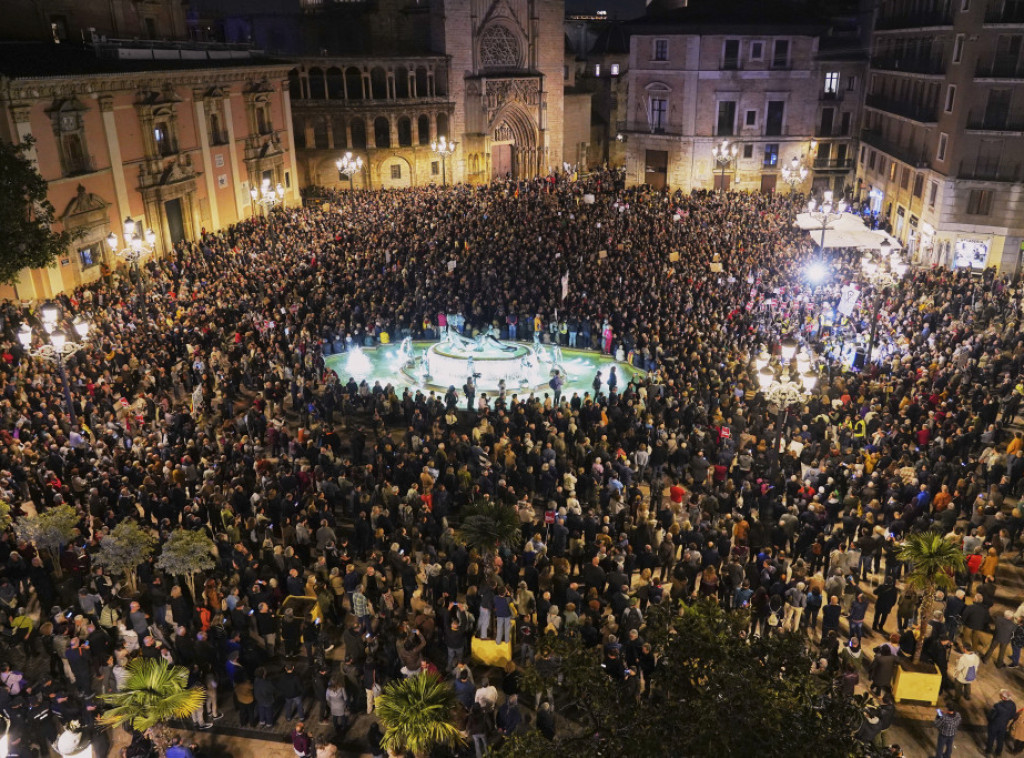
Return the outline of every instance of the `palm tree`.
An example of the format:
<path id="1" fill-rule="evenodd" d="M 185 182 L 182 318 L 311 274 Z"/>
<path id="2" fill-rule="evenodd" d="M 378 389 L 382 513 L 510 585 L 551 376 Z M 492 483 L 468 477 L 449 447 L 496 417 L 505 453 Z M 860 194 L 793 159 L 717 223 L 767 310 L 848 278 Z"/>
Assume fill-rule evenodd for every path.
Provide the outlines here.
<path id="1" fill-rule="evenodd" d="M 494 559 L 500 547 L 517 548 L 522 541 L 523 537 L 517 509 L 485 500 L 476 503 L 464 509 L 461 523 L 455 533 L 456 539 L 468 548 L 477 550 L 484 558 L 488 573 L 493 571 Z"/>
<path id="2" fill-rule="evenodd" d="M 111 706 L 98 720 L 104 725 L 115 726 L 126 724 L 137 732 L 144 732 L 171 719 L 186 718 L 204 705 L 205 693 L 201 688 L 188 688 L 188 670 L 180 666 L 172 666 L 162 659 L 148 659 L 138 658 L 128 664 L 128 678 L 120 691 L 98 696 Z"/>
<path id="3" fill-rule="evenodd" d="M 923 593 L 918 610 L 918 621 L 922 643 L 930 620 L 937 590 L 950 591 L 956 588 L 955 573 L 964 569 L 966 561 L 961 549 L 938 532 L 920 532 L 907 535 L 898 555 L 899 561 L 910 564 L 906 579 L 906 585 Z M 919 644 L 915 652 L 914 663 L 919 662 L 924 644 Z"/>
<path id="4" fill-rule="evenodd" d="M 391 681 L 377 698 L 375 704 L 376 713 L 386 731 L 381 744 L 393 754 L 410 749 L 417 758 L 426 757 L 435 746 L 457 747 L 465 741 L 455 724 L 453 714 L 457 702 L 454 690 L 437 675 L 430 673 L 422 673 L 415 676 Z"/>

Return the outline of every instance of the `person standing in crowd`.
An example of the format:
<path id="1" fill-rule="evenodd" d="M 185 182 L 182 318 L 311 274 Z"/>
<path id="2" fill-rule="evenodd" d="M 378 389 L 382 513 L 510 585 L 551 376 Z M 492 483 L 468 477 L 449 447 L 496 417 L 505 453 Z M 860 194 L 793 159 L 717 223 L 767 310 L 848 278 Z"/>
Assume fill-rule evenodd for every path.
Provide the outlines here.
<path id="1" fill-rule="evenodd" d="M 952 758 L 955 738 L 958 732 L 962 719 L 961 714 L 949 706 L 939 709 L 934 723 L 938 730 L 938 739 L 935 758 Z"/>
<path id="2" fill-rule="evenodd" d="M 1017 717 L 1017 708 L 1009 690 L 1004 689 L 999 692 L 999 700 L 989 708 L 986 714 L 987 722 L 987 734 L 985 754 L 998 756 L 1002 755 L 1004 743 L 1010 723 Z"/>

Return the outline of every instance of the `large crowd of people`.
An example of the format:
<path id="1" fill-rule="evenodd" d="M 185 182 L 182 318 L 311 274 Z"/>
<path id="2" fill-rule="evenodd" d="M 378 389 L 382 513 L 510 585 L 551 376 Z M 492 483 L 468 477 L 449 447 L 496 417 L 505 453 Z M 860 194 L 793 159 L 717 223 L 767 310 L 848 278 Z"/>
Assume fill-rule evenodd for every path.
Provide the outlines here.
<path id="1" fill-rule="evenodd" d="M 544 633 L 575 635 L 623 662 L 608 669 L 628 687 L 650 688 L 658 653 L 642 640 L 647 606 L 709 598 L 750 615 L 753 634 L 806 634 L 822 672 L 853 692 L 858 683 L 880 697 L 857 736 L 876 741 L 894 717 L 890 690 L 896 662 L 917 650 L 940 666 L 949 693 L 970 699 L 972 679 L 1020 662 L 1023 611 L 998 598 L 1000 564 L 1019 554 L 1024 437 L 1010 428 L 1023 395 L 1019 289 L 1001 275 L 913 268 L 891 287 L 862 281 L 859 255 L 819 250 L 793 225 L 797 204 L 780 194 L 663 193 L 622 187 L 618 176 L 598 173 L 584 181 L 546 180 L 360 193 L 315 192 L 306 204 L 210 234 L 145 263 L 141 288 L 126 271 L 57 298 L 63 324 L 88 314 L 93 331 L 66 363 L 75 414 L 69 415 L 56 366 L 26 353 L 15 336 L 22 323 L 36 325 L 39 309 L 8 302 L 1 309 L 0 491 L 18 522 L 63 503 L 79 512 L 78 535 L 53 556 L 7 532 L 0 536 L 0 618 L 7 646 L 0 701 L 11 722 L 11 755 L 38 755 L 72 719 L 90 728 L 104 705 L 94 695 L 118 691 L 133 657 L 163 658 L 186 667 L 209 698 L 192 719 L 204 729 L 231 709 L 252 730 L 288 724 L 297 753 L 331 755 L 355 719 L 374 712 L 374 696 L 388 680 L 431 672 L 451 679 L 471 752 L 529 725 L 555 735 L 558 688 L 521 700 L 517 662 L 556 672 L 559 662 L 534 643 Z M 511 395 L 466 408 L 460 389 L 432 391 L 369 384 L 329 371 L 323 356 L 400 338 L 431 339 L 450 327 L 469 333 L 493 327 L 505 338 L 554 342 L 618 354 L 644 372 L 621 386 L 595 382 L 593 393 Z M 137 570 L 144 591 L 133 597 L 91 560 L 106 532 L 130 518 L 165 538 L 175 530 L 205 530 L 216 543 L 216 567 L 201 576 L 195 596 L 148 558 Z M 897 550 L 906 533 L 935 528 L 962 547 L 970 566 L 933 619 L 916 619 L 919 598 L 905 588 Z M 814 390 L 782 413 L 760 390 L 753 361 L 763 348 L 778 357 L 785 337 L 822 357 Z M 454 537 L 462 508 L 485 499 L 517 511 L 525 540 L 492 565 Z M 472 636 L 513 642 L 515 657 L 501 677 L 484 678 L 468 656 Z M 988 745 L 1001 751 L 1005 734 L 1024 745 L 1024 724 L 1007 692 Z M 289 595 L 315 596 L 325 616 L 321 626 L 280 607 Z M 851 319 L 834 317 L 841 286 L 858 279 L 864 290 Z M 836 342 L 876 348 L 851 369 Z M 940 738 L 952 742 L 961 715 L 952 709 L 939 718 Z M 811 262 L 829 266 L 824 283 L 804 275 Z M 376 721 L 366 736 L 371 754 L 382 755 Z M 126 754 L 145 755 L 146 739 L 138 737 Z"/>

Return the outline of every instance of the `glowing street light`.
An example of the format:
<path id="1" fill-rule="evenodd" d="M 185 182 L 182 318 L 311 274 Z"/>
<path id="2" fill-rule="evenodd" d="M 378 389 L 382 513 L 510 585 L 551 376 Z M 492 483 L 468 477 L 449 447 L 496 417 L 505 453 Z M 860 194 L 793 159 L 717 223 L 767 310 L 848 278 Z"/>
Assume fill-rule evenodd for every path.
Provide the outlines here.
<path id="1" fill-rule="evenodd" d="M 731 164 L 738 154 L 738 146 L 735 144 L 730 144 L 727 139 L 723 139 L 720 145 L 716 145 L 712 147 L 712 156 L 719 168 L 720 174 L 720 192 L 724 193 L 725 189 L 725 175 L 727 167 Z"/>
<path id="2" fill-rule="evenodd" d="M 109 249 L 129 264 L 135 280 L 140 307 L 145 309 L 141 271 L 139 262 L 143 256 L 152 254 L 156 248 L 157 235 L 152 229 L 147 228 L 143 231 L 142 225 L 135 222 L 130 216 L 123 221 L 123 243 L 113 231 L 105 238 Z"/>
<path id="3" fill-rule="evenodd" d="M 808 175 L 808 170 L 799 157 L 793 156 L 789 164 L 782 167 L 781 174 L 783 181 L 789 185 L 791 195 L 796 191 L 796 187 L 802 184 L 806 179 Z"/>
<path id="4" fill-rule="evenodd" d="M 342 157 L 337 159 L 335 163 L 339 176 L 339 181 L 347 177 L 350 187 L 350 191 L 354 191 L 353 176 L 357 173 L 362 170 L 364 164 L 362 157 L 353 157 L 352 152 L 346 152 Z"/>
<path id="5" fill-rule="evenodd" d="M 59 316 L 59 309 L 54 303 L 48 303 L 40 308 L 40 320 L 47 336 L 46 340 L 40 339 L 41 344 L 34 346 L 35 336 L 31 327 L 25 322 L 17 332 L 17 338 L 26 352 L 34 357 L 42 358 L 56 364 L 61 378 L 67 412 L 73 425 L 77 422 L 70 387 L 65 368 L 65 357 L 72 355 L 83 347 L 92 326 L 89 321 L 81 317 L 75 320 L 73 327 L 79 341 L 71 340 L 65 331 L 57 327 Z"/>
<path id="6" fill-rule="evenodd" d="M 257 204 L 267 212 L 271 211 L 274 207 L 283 203 L 285 192 L 283 185 L 279 183 L 272 187 L 270 178 L 264 178 L 261 183 L 259 189 L 254 187 L 249 191 L 255 207 Z"/>
<path id="7" fill-rule="evenodd" d="M 448 141 L 443 135 L 436 141 L 431 142 L 431 151 L 440 158 L 442 170 L 442 185 L 446 186 L 446 166 L 447 158 L 454 154 L 457 145 L 457 141 Z"/>
<path id="8" fill-rule="evenodd" d="M 819 261 L 815 261 L 809 265 L 806 271 L 806 277 L 812 286 L 816 286 L 824 282 L 828 275 L 829 270 L 826 264 Z"/>
<path id="9" fill-rule="evenodd" d="M 823 252 L 825 246 L 825 233 L 830 226 L 841 219 L 843 214 L 847 211 L 847 205 L 842 201 L 834 202 L 832 191 L 824 191 L 821 204 L 817 204 L 814 199 L 809 200 L 807 207 L 807 213 L 821 225 L 821 237 L 820 248 Z"/>

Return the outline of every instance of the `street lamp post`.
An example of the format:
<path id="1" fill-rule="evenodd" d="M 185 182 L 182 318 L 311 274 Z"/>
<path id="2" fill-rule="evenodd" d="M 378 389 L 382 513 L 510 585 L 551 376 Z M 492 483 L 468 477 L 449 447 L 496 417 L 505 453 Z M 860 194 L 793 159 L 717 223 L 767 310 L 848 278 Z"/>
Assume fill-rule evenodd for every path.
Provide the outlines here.
<path id="1" fill-rule="evenodd" d="M 808 169 L 797 156 L 793 156 L 789 164 L 782 167 L 781 174 L 783 181 L 789 185 L 790 191 L 790 195 L 796 191 L 796 187 L 803 184 L 808 175 Z"/>
<path id="2" fill-rule="evenodd" d="M 354 191 L 353 176 L 361 170 L 363 166 L 363 159 L 360 157 L 353 157 L 352 152 L 346 152 L 343 156 L 335 161 L 336 168 L 338 169 L 339 181 L 347 178 L 350 188 L 350 192 Z"/>
<path id="3" fill-rule="evenodd" d="M 137 224 L 130 216 L 123 221 L 123 243 L 114 232 L 110 233 L 106 239 L 107 244 L 111 251 L 128 263 L 135 279 L 140 309 L 145 309 L 141 269 L 139 262 L 142 257 L 154 253 L 156 244 L 156 233 L 148 227 L 143 233 L 141 224 Z"/>
<path id="4" fill-rule="evenodd" d="M 807 206 L 807 213 L 816 221 L 821 224 L 821 234 L 820 249 L 824 253 L 825 245 L 825 234 L 829 226 L 840 220 L 847 207 L 844 202 L 834 203 L 832 191 L 824 191 L 822 202 L 818 205 L 814 199 L 809 200 Z"/>
<path id="5" fill-rule="evenodd" d="M 738 153 L 738 146 L 735 144 L 730 144 L 728 140 L 724 139 L 720 145 L 716 145 L 712 147 L 712 156 L 718 166 L 720 173 L 720 192 L 724 193 L 725 189 L 724 179 L 726 171 L 728 167 L 736 157 Z"/>
<path id="6" fill-rule="evenodd" d="M 812 370 L 812 358 L 805 352 L 798 352 L 799 346 L 796 340 L 791 337 L 782 340 L 780 362 L 776 367 L 772 368 L 769 354 L 763 351 L 754 360 L 759 388 L 768 403 L 776 407 L 776 432 L 770 460 L 769 476 L 773 483 L 777 480 L 780 468 L 779 459 L 783 428 L 787 422 L 790 407 L 808 397 L 817 383 L 817 376 Z"/>
<path id="7" fill-rule="evenodd" d="M 442 169 L 442 185 L 446 186 L 446 164 L 447 158 L 453 154 L 457 145 L 457 141 L 449 141 L 442 135 L 438 140 L 431 143 L 431 151 L 438 156 L 440 160 Z"/>
<path id="8" fill-rule="evenodd" d="M 874 297 L 871 313 L 871 326 L 866 357 L 866 368 L 871 365 L 877 333 L 878 323 L 884 301 L 890 291 L 906 273 L 908 266 L 902 260 L 898 251 L 893 250 L 889 253 L 890 245 L 887 239 L 882 242 L 881 261 L 876 263 L 868 254 L 862 260 L 862 267 L 869 278 L 873 280 L 874 288 Z"/>
<path id="9" fill-rule="evenodd" d="M 255 217 L 256 213 L 256 206 L 261 207 L 265 214 L 270 212 L 274 207 L 283 203 L 285 193 L 283 185 L 277 182 L 276 186 L 272 186 L 270 178 L 264 178 L 259 188 L 253 187 L 250 191 L 254 209 L 253 211 Z"/>
<path id="10" fill-rule="evenodd" d="M 45 359 L 56 364 L 61 379 L 66 407 L 72 424 L 77 423 L 71 391 L 65 368 L 65 358 L 79 350 L 90 332 L 90 323 L 84 319 L 77 319 L 74 323 L 74 329 L 81 341 L 77 343 L 68 339 L 68 335 L 62 329 L 56 328 L 60 314 L 58 307 L 51 302 L 39 309 L 43 328 L 48 337 L 48 342 L 43 342 L 37 347 L 33 347 L 34 335 L 32 329 L 27 323 L 22 325 L 17 334 L 18 339 L 28 354 Z"/>

